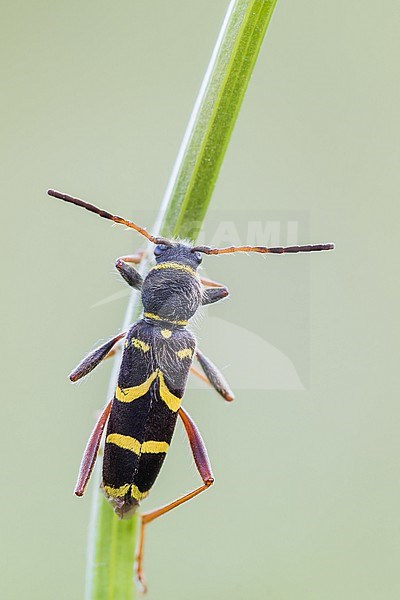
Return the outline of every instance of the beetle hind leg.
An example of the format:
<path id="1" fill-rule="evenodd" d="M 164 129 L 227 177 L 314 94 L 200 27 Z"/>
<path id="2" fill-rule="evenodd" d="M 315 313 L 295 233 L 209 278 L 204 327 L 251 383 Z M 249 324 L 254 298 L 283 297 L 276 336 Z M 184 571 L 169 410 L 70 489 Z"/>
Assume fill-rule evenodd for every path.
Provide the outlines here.
<path id="1" fill-rule="evenodd" d="M 89 439 L 82 458 L 77 481 L 74 491 L 75 495 L 79 496 L 83 496 L 85 490 L 95 464 L 99 448 L 102 435 L 111 411 L 112 399 L 104 408 L 93 430 Z"/>
<path id="2" fill-rule="evenodd" d="M 180 505 L 193 498 L 210 487 L 215 482 L 207 452 L 204 442 L 198 429 L 188 413 L 181 407 L 179 413 L 185 428 L 189 441 L 197 469 L 204 483 L 194 490 L 182 496 L 176 500 L 160 508 L 141 515 L 140 531 L 138 549 L 136 557 L 135 572 L 137 580 L 141 587 L 141 591 L 145 593 L 147 589 L 143 571 L 143 554 L 145 529 L 147 524 Z"/>

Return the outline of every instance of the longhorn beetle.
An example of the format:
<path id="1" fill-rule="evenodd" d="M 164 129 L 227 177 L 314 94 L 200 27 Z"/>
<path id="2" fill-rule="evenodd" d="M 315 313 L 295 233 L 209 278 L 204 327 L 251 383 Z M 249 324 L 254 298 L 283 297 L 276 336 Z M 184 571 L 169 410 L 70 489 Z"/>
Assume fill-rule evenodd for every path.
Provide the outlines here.
<path id="1" fill-rule="evenodd" d="M 195 463 L 203 483 L 193 491 L 158 509 L 141 515 L 140 535 L 135 569 L 138 580 L 145 590 L 143 571 L 143 545 L 145 528 L 148 523 L 194 497 L 212 485 L 214 480 L 207 452 L 199 430 L 181 403 L 190 370 L 211 384 L 225 400 L 232 401 L 234 396 L 223 376 L 212 362 L 197 349 L 195 337 L 187 328 L 188 322 L 201 305 L 209 305 L 228 296 L 227 287 L 210 280 L 201 279 L 197 273 L 203 254 L 212 255 L 240 252 L 252 252 L 276 254 L 332 250 L 334 243 L 284 247 L 244 246 L 217 248 L 198 246 L 151 235 L 142 227 L 121 217 L 111 214 L 79 199 L 53 190 L 48 190 L 49 195 L 81 207 L 100 216 L 133 229 L 155 245 L 154 254 L 156 263 L 144 279 L 131 264 L 140 262 L 140 254 L 117 259 L 115 266 L 128 285 L 140 291 L 143 307 L 143 316 L 132 325 L 129 331 L 118 334 L 84 358 L 69 376 L 73 383 L 89 373 L 103 360 L 113 353 L 118 342 L 124 339 L 124 347 L 116 391 L 113 399 L 106 405 L 95 426 L 83 455 L 75 491 L 76 496 L 82 496 L 92 472 L 99 448 L 102 434 L 108 421 L 104 451 L 102 488 L 120 519 L 132 516 L 140 503 L 148 494 L 158 475 L 170 445 L 178 415 L 182 421 L 188 437 Z M 194 356 L 199 361 L 205 376 L 191 366 Z"/>

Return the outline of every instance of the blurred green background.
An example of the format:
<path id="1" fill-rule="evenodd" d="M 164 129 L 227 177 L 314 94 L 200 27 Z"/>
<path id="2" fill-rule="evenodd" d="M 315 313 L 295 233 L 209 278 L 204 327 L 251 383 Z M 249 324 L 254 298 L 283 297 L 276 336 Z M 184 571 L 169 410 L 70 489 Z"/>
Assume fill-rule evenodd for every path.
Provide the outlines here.
<path id="1" fill-rule="evenodd" d="M 145 563 L 150 588 L 148 600 L 266 598 L 272 600 L 396 600 L 400 597 L 400 526 L 398 366 L 398 300 L 399 145 L 398 4 L 387 1 L 287 1 L 278 3 L 219 178 L 205 226 L 205 235 L 226 218 L 242 228 L 247 210 L 253 221 L 298 222 L 300 243 L 336 241 L 335 253 L 282 257 L 236 256 L 207 260 L 207 274 L 228 284 L 232 298 L 214 307 L 195 325 L 202 349 L 221 367 L 238 392 L 234 405 L 225 405 L 216 394 L 192 383 L 184 400 L 206 440 L 216 477 L 215 488 L 149 527 Z M 113 272 L 113 259 L 140 246 L 140 239 L 89 214 L 46 197 L 46 188 L 56 187 L 151 227 L 228 3 L 224 0 L 150 2 L 39 1 L 4 3 L 2 14 L 2 143 L 1 147 L 3 372 L 2 432 L 1 597 L 7 599 L 79 599 L 83 597 L 87 527 L 92 489 L 82 501 L 71 495 L 79 463 L 97 408 L 103 404 L 111 365 L 104 365 L 82 385 L 72 387 L 66 375 L 87 351 L 120 328 L 126 304 L 125 286 Z M 167 463 L 146 505 L 150 508 L 196 486 L 198 480 L 182 430 L 178 428 Z M 285 376 L 274 386 L 272 376 L 279 364 L 282 355 L 295 384 L 284 387 Z"/>

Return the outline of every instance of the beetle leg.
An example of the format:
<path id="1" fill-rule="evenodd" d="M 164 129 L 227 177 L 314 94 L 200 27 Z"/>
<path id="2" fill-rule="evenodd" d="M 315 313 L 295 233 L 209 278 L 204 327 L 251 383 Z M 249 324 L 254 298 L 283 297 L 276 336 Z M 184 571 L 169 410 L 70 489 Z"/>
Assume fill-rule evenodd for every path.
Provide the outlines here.
<path id="1" fill-rule="evenodd" d="M 77 481 L 74 492 L 78 496 L 82 496 L 92 473 L 97 456 L 102 434 L 103 432 L 111 410 L 112 399 L 103 410 L 93 430 L 89 439 L 82 458 Z"/>
<path id="2" fill-rule="evenodd" d="M 88 374 L 102 361 L 115 353 L 115 348 L 113 351 L 113 346 L 127 334 L 123 332 L 111 339 L 101 346 L 97 348 L 87 355 L 70 374 L 69 377 L 71 381 L 75 382 Z"/>
<path id="3" fill-rule="evenodd" d="M 211 383 L 209 379 L 200 371 L 195 367 L 194 368 L 193 363 L 190 368 L 190 372 L 197 377 L 202 381 L 208 385 L 211 385 Z"/>
<path id="4" fill-rule="evenodd" d="M 120 261 L 121 260 L 128 263 L 139 264 L 142 260 L 145 253 L 145 251 L 138 251 L 137 253 L 120 257 Z"/>
<path id="5" fill-rule="evenodd" d="M 118 352 L 119 352 L 123 344 L 117 343 L 106 355 L 103 360 L 106 360 L 112 357 L 113 356 Z"/>
<path id="6" fill-rule="evenodd" d="M 203 286 L 210 287 L 217 287 L 217 288 L 221 287 L 225 287 L 224 285 L 213 280 L 207 278 L 202 277 L 200 280 Z"/>
<path id="7" fill-rule="evenodd" d="M 179 415 L 183 422 L 189 441 L 197 469 L 203 481 L 203 484 L 191 492 L 160 508 L 150 512 L 141 515 L 140 535 L 135 568 L 136 576 L 142 587 L 143 592 L 147 590 L 143 572 L 143 549 L 145 528 L 147 524 L 204 491 L 214 483 L 214 478 L 206 448 L 204 442 L 198 429 L 188 413 L 181 407 L 179 410 Z"/>
<path id="8" fill-rule="evenodd" d="M 191 372 L 205 382 L 211 385 L 225 400 L 230 401 L 234 400 L 234 395 L 228 383 L 218 368 L 201 352 L 197 348 L 196 352 L 196 356 L 205 374 L 205 375 L 198 371 L 195 367 L 191 366 Z"/>
<path id="9" fill-rule="evenodd" d="M 139 272 L 133 267 L 124 260 L 124 259 L 129 257 L 125 257 L 123 258 L 118 258 L 116 261 L 115 266 L 125 281 L 132 287 L 138 290 L 142 288 L 143 279 Z"/>
<path id="10" fill-rule="evenodd" d="M 228 296 L 230 291 L 225 287 L 214 287 L 207 289 L 203 290 L 202 297 L 202 306 L 214 303 Z"/>

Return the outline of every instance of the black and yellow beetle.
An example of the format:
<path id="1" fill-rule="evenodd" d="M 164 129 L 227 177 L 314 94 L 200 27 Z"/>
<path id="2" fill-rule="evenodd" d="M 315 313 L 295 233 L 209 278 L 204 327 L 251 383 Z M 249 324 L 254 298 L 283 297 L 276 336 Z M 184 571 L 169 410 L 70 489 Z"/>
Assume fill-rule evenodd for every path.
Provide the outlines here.
<path id="1" fill-rule="evenodd" d="M 190 370 L 204 378 L 192 365 L 193 357 L 197 358 L 209 383 L 229 402 L 234 396 L 223 376 L 215 366 L 196 346 L 195 336 L 187 329 L 188 322 L 200 306 L 216 302 L 228 296 L 227 288 L 213 281 L 201 279 L 196 272 L 204 254 L 221 254 L 237 252 L 253 252 L 279 254 L 330 250 L 334 248 L 333 244 L 282 247 L 248 246 L 213 248 L 206 246 L 191 246 L 181 242 L 153 236 L 135 223 L 111 214 L 81 200 L 50 189 L 49 195 L 84 208 L 102 217 L 132 228 L 156 245 L 154 252 L 156 264 L 143 279 L 131 264 L 140 262 L 140 255 L 118 258 L 115 266 L 127 283 L 141 292 L 143 315 L 129 330 L 116 336 L 89 354 L 69 376 L 75 382 L 89 373 L 103 360 L 110 355 L 118 342 L 124 340 L 124 349 L 114 398 L 107 404 L 93 430 L 83 457 L 75 490 L 77 496 L 83 495 L 95 463 L 103 431 L 108 421 L 103 460 L 103 490 L 119 517 L 126 518 L 133 514 L 141 501 L 147 496 L 159 473 L 170 444 L 178 415 L 182 420 L 188 436 L 196 465 L 203 482 L 198 488 L 161 508 L 141 515 L 141 526 L 136 565 L 136 575 L 145 588 L 142 565 L 144 532 L 146 524 L 205 490 L 214 482 L 211 466 L 203 440 L 195 424 L 181 404 Z"/>

